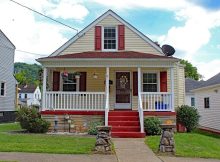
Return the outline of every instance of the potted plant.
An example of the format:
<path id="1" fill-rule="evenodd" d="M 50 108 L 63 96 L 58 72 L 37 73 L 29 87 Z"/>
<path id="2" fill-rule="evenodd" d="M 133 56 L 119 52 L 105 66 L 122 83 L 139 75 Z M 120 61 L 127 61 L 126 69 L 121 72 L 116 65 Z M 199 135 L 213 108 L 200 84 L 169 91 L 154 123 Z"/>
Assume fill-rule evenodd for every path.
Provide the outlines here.
<path id="1" fill-rule="evenodd" d="M 74 75 L 76 79 L 79 79 L 81 74 L 80 72 L 75 72 Z"/>

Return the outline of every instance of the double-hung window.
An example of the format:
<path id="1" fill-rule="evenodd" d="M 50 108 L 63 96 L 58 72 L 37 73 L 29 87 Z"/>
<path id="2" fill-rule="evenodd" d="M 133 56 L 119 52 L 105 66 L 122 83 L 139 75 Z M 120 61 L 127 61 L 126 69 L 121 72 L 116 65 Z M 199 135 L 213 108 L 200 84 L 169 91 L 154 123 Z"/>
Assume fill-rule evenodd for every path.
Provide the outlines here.
<path id="1" fill-rule="evenodd" d="M 0 87 L 1 85 L 0 89 L 1 87 L 0 92 L 0 96 L 5 96 L 5 92 L 6 88 L 5 82 L 1 82 L 1 83 Z"/>
<path id="2" fill-rule="evenodd" d="M 204 108 L 210 108 L 210 104 L 209 97 L 205 97 L 207 98 L 204 98 Z"/>
<path id="3" fill-rule="evenodd" d="M 70 73 L 69 73 L 67 78 L 63 81 L 63 91 L 76 91 L 77 83 L 76 82 L 75 75 Z"/>
<path id="4" fill-rule="evenodd" d="M 191 106 L 195 106 L 195 98 L 193 97 L 191 97 Z"/>
<path id="5" fill-rule="evenodd" d="M 158 90 L 157 86 L 158 88 L 157 77 L 157 73 L 143 73 L 143 92 L 157 92 Z"/>
<path id="6" fill-rule="evenodd" d="M 116 31 L 116 27 L 104 27 L 104 39 L 103 39 L 104 41 L 103 46 L 104 50 L 116 50 L 117 47 L 116 46 L 117 41 L 116 38 L 117 40 Z"/>

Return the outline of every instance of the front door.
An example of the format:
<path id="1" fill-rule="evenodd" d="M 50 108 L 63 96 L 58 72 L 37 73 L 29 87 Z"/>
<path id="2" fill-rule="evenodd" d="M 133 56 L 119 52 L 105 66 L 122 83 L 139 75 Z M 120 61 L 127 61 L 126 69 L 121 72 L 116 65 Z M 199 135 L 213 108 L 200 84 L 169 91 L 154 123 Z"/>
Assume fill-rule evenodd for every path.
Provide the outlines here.
<path id="1" fill-rule="evenodd" d="M 116 99 L 115 108 L 118 109 L 131 109 L 131 96 L 130 91 L 131 93 L 130 84 L 130 72 L 116 72 Z"/>

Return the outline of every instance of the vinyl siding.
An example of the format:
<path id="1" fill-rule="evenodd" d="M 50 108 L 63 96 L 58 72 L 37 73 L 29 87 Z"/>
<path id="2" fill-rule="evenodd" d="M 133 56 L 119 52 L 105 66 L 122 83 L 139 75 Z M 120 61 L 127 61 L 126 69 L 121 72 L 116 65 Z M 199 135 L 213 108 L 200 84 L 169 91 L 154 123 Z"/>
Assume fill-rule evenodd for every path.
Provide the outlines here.
<path id="1" fill-rule="evenodd" d="M 105 92 L 105 83 L 104 85 L 106 68 L 65 68 L 65 69 L 68 73 L 72 73 L 77 71 L 80 72 L 87 72 L 87 91 L 90 92 Z M 110 68 L 110 78 L 113 82 L 113 83 L 110 87 L 110 108 L 114 110 L 115 104 L 115 99 L 116 89 L 115 82 L 116 84 L 115 78 L 116 72 L 119 71 L 126 71 L 130 72 L 130 78 L 131 98 L 132 109 L 137 109 L 138 105 L 138 98 L 137 96 L 133 96 L 133 72 L 138 70 L 137 69 L 137 68 L 128 67 L 126 68 Z M 175 83 L 174 82 L 175 88 L 174 94 L 175 96 L 175 108 L 180 105 L 183 105 L 184 103 L 185 98 L 183 90 L 184 86 L 184 79 L 181 78 L 185 78 L 179 76 L 180 80 L 179 82 L 175 82 L 178 80 L 177 75 L 178 72 L 175 72 L 177 69 L 176 67 L 174 70 L 174 75 Z M 155 72 L 166 71 L 167 69 L 168 77 L 168 91 L 170 91 L 170 72 L 168 68 L 141 68 L 142 72 Z M 64 69 L 63 68 L 55 68 L 49 70 L 49 85 L 51 86 L 48 88 L 52 90 L 52 71 L 61 71 L 61 73 Z M 93 75 L 95 72 L 98 76 L 98 78 L 94 80 Z M 60 79 L 60 90 L 62 90 L 62 79 Z M 180 75 L 182 75 L 181 72 Z"/>
<path id="2" fill-rule="evenodd" d="M 5 36 L 0 32 L 0 82 L 5 82 L 6 86 L 5 96 L 3 97 L 0 96 L 0 111 L 14 111 L 15 109 L 15 100 L 16 102 L 15 95 L 15 86 L 16 84 L 14 76 L 13 78 L 14 64 L 14 48 Z"/>
<path id="3" fill-rule="evenodd" d="M 219 101 L 220 95 L 220 86 L 218 87 L 205 90 L 200 90 L 195 92 L 195 98 L 196 108 L 197 108 L 200 115 L 199 123 L 201 126 L 210 128 L 220 130 L 220 99 Z M 204 108 L 204 99 L 205 97 L 209 97 L 210 108 Z M 216 91 L 217 89 L 217 93 Z"/>
<path id="4" fill-rule="evenodd" d="M 141 52 L 154 54 L 159 55 L 163 55 L 159 52 L 153 47 L 145 41 L 135 33 L 125 26 L 125 51 L 136 51 Z M 95 30 L 94 27 L 93 27 L 82 36 L 79 38 L 67 48 L 63 51 L 60 54 L 60 55 L 71 54 L 88 51 L 93 51 L 95 50 L 94 45 L 94 39 L 95 41 L 94 34 Z M 97 24 L 99 26 L 117 26 L 122 24 L 122 23 L 110 15 Z"/>

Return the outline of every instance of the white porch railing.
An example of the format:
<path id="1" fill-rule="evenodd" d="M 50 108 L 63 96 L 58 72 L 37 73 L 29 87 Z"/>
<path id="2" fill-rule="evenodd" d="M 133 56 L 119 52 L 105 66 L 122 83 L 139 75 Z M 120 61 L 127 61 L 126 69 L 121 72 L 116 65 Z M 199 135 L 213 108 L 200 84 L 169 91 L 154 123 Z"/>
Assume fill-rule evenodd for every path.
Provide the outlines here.
<path id="1" fill-rule="evenodd" d="M 49 91 L 45 93 L 45 109 L 48 110 L 105 110 L 105 92 L 61 92 Z"/>
<path id="2" fill-rule="evenodd" d="M 143 111 L 175 111 L 173 110 L 172 101 L 172 94 L 168 92 L 141 92 L 141 97 L 142 101 Z"/>

